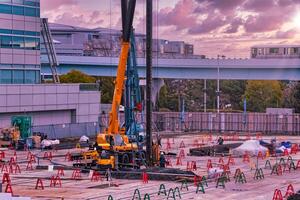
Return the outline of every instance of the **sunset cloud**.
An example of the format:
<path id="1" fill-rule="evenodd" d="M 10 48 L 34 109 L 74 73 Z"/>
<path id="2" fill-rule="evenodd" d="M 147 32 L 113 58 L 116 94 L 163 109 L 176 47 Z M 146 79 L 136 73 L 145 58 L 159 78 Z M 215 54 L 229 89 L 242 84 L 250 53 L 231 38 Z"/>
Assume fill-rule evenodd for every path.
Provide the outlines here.
<path id="1" fill-rule="evenodd" d="M 300 28 L 293 22 L 295 14 L 300 13 L 300 0 L 154 0 L 154 36 L 164 39 L 177 40 L 183 40 L 195 45 L 195 52 L 199 54 L 205 54 L 214 58 L 218 54 L 225 54 L 229 57 L 248 57 L 250 46 L 258 44 L 273 43 L 294 43 L 300 40 L 299 34 Z M 77 26 L 90 28 L 103 27 L 114 28 L 119 29 L 121 24 L 120 15 L 120 0 L 101 0 L 100 4 L 98 0 L 91 0 L 87 1 L 79 0 L 41 0 L 42 8 L 42 15 L 49 18 L 49 21 Z M 138 0 L 134 24 L 137 32 L 145 32 L 145 0 Z"/>

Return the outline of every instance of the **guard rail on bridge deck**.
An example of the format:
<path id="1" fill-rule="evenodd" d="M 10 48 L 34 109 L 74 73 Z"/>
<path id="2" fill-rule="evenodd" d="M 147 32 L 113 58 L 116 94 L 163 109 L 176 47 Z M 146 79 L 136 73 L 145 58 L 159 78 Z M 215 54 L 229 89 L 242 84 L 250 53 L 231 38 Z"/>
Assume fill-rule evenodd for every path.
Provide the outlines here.
<path id="1" fill-rule="evenodd" d="M 300 80 L 300 59 L 221 59 L 154 59 L 153 60 L 154 67 L 153 68 L 153 77 L 156 78 L 179 79 L 217 79 L 218 75 L 218 67 L 220 70 L 220 79 L 237 80 Z M 78 56 L 58 56 L 59 63 L 58 72 L 62 74 L 74 69 L 82 71 L 90 75 L 99 76 L 108 76 L 112 77 L 115 76 L 118 62 L 118 58 L 114 57 L 100 57 Z M 140 77 L 145 77 L 145 58 L 138 58 L 138 65 Z M 51 73 L 47 63 L 48 62 L 46 57 L 42 55 L 42 73 Z"/>

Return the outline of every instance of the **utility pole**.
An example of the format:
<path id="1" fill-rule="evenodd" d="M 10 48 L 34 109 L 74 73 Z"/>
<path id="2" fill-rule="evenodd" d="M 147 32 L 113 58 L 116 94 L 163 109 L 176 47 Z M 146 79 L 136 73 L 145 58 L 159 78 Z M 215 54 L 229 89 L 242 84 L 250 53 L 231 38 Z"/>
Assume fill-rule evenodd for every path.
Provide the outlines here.
<path id="1" fill-rule="evenodd" d="M 153 4 L 152 0 L 147 0 L 146 3 L 146 148 L 147 160 L 150 166 L 153 166 L 152 145 L 152 39 L 153 35 L 152 31 L 153 27 L 153 15 Z"/>
<path id="2" fill-rule="evenodd" d="M 207 110 L 207 81 L 208 80 L 204 79 L 204 90 L 203 88 L 204 96 L 204 111 L 206 114 Z"/>
<path id="3" fill-rule="evenodd" d="M 217 98 L 217 113 L 221 112 L 220 111 L 220 62 L 219 64 L 220 58 L 225 59 L 225 56 L 223 55 L 217 55 L 218 64 L 217 69 L 217 92 L 216 90 Z"/>
<path id="4" fill-rule="evenodd" d="M 220 55 L 218 55 L 218 59 L 217 74 L 217 92 L 216 90 L 217 98 L 217 113 L 221 112 L 220 111 L 220 79 L 219 81 L 220 77 L 218 76 L 220 76 L 219 61 Z"/>

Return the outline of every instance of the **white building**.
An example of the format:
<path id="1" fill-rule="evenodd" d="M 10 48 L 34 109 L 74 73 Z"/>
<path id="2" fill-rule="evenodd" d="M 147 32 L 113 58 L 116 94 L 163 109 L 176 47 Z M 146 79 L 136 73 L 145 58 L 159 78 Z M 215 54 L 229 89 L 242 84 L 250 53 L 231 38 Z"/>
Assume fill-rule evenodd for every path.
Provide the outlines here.
<path id="1" fill-rule="evenodd" d="M 26 115 L 32 117 L 32 127 L 47 126 L 52 126 L 62 124 L 69 124 L 84 123 L 97 124 L 100 110 L 100 93 L 99 89 L 92 90 L 80 84 L 70 84 L 66 85 L 56 84 L 41 84 L 40 41 L 41 32 L 40 15 L 40 0 L 0 0 L 0 128 L 10 127 L 11 123 L 11 117 L 18 115 Z M 82 51 L 82 45 L 78 48 L 73 47 L 77 52 Z M 82 130 L 82 134 L 84 134 L 86 130 Z M 60 135 L 60 132 L 55 133 Z"/>

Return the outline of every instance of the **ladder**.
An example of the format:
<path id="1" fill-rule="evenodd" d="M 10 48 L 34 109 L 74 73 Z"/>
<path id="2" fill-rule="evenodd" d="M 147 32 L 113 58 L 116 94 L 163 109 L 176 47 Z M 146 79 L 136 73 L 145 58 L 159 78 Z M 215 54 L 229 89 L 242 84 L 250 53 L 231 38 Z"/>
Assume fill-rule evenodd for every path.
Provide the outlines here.
<path id="1" fill-rule="evenodd" d="M 54 46 L 52 37 L 47 18 L 41 18 L 41 34 L 43 38 L 47 56 L 49 61 L 50 68 L 52 73 L 53 81 L 55 83 L 60 83 L 60 81 L 59 76 L 57 72 L 57 68 L 59 64 L 57 60 L 57 58 L 55 48 Z"/>

